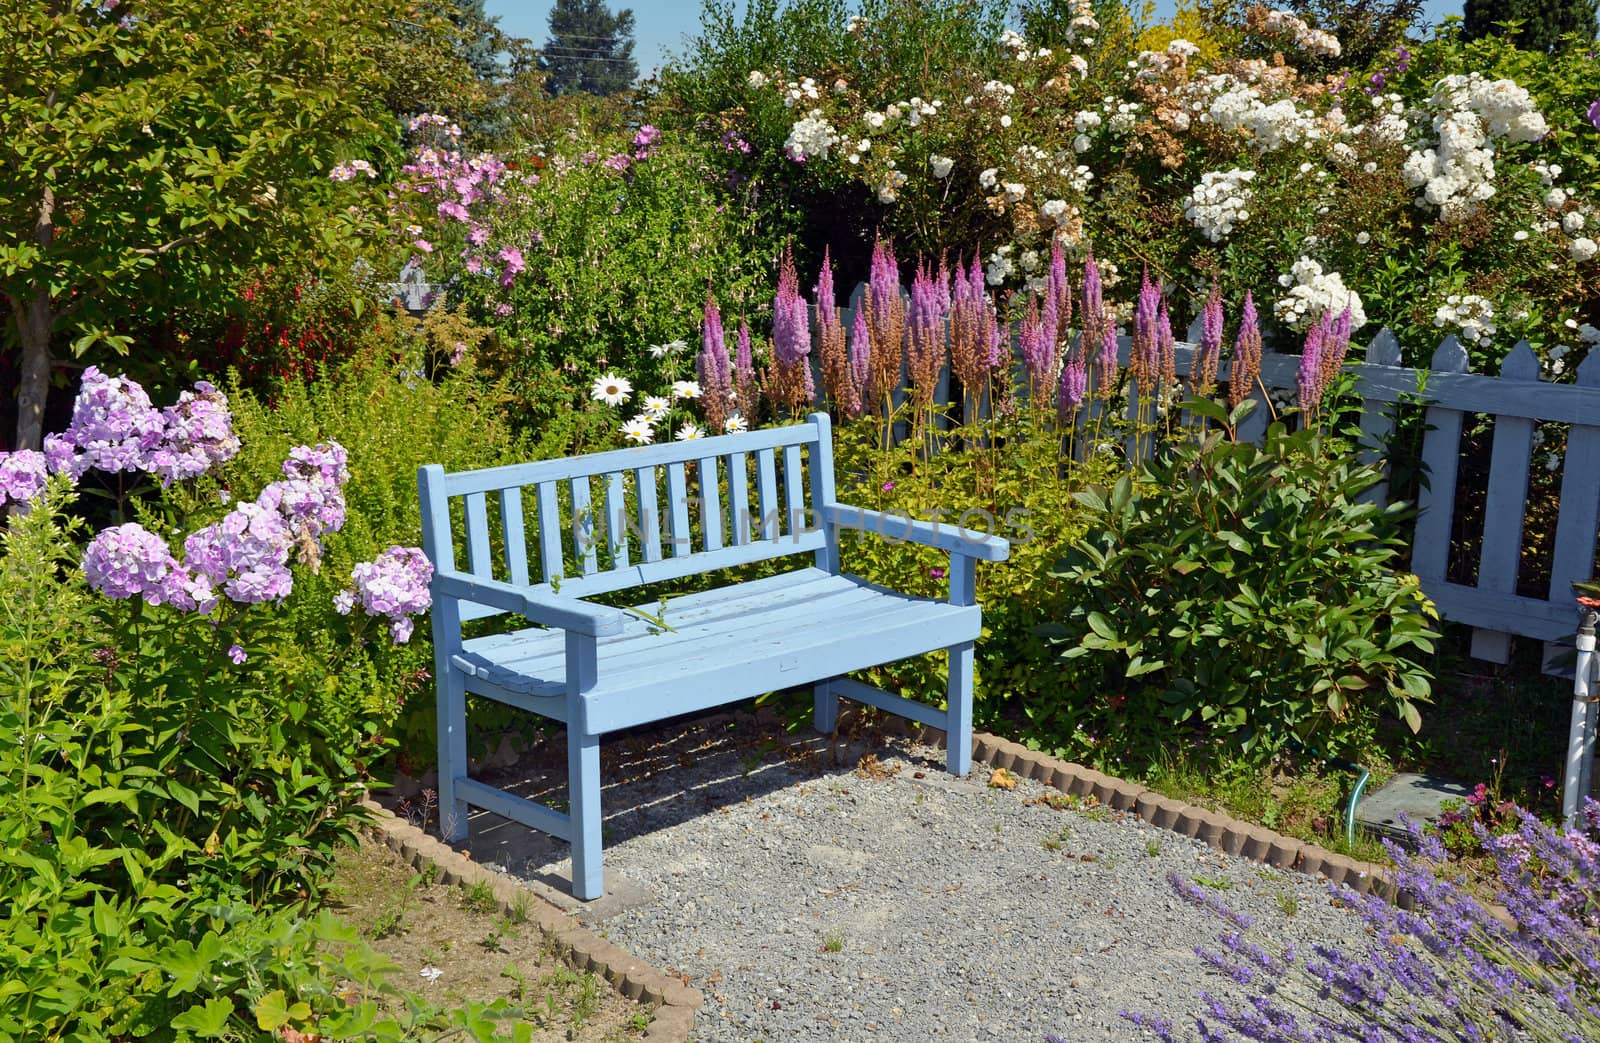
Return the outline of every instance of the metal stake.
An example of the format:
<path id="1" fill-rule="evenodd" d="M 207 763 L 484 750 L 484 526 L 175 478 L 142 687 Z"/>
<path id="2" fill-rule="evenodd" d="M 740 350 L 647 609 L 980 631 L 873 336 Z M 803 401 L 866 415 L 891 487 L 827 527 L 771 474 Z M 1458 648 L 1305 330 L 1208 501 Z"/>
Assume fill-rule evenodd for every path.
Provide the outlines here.
<path id="1" fill-rule="evenodd" d="M 1566 768 L 1563 786 L 1563 821 L 1566 829 L 1575 828 L 1585 800 L 1591 792 L 1593 760 L 1598 718 L 1600 714 L 1600 679 L 1596 679 L 1596 631 L 1600 618 L 1600 612 L 1591 607 L 1584 607 L 1576 639 L 1577 649 L 1572 710 Z"/>

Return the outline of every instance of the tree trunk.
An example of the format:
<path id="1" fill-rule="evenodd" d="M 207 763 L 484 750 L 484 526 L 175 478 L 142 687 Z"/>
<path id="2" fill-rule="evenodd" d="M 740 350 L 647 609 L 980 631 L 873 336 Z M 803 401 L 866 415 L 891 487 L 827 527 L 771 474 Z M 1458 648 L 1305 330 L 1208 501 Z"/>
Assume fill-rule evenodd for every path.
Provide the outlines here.
<path id="1" fill-rule="evenodd" d="M 42 442 L 45 405 L 48 392 L 51 359 L 50 351 L 52 316 L 48 289 L 40 289 L 28 300 L 13 302 L 21 348 L 21 362 L 18 389 L 18 410 L 15 449 L 39 449 Z"/>
<path id="2" fill-rule="evenodd" d="M 18 391 L 18 409 L 16 449 L 39 449 L 42 442 L 45 405 L 48 392 L 50 365 L 50 338 L 55 317 L 48 284 L 36 284 L 28 296 L 11 298 L 22 354 Z M 56 234 L 53 217 L 56 201 L 52 187 L 45 187 L 42 192 L 33 232 L 34 241 L 47 256 Z"/>

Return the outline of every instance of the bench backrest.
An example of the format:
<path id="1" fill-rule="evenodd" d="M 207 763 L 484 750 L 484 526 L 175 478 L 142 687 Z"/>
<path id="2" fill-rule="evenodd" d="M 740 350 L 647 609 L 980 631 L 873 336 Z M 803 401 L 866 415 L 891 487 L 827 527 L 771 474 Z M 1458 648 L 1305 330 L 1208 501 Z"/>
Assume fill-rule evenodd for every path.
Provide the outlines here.
<path id="1" fill-rule="evenodd" d="M 829 417 L 819 412 L 799 425 L 447 474 L 440 465 L 424 465 L 418 473 L 424 549 L 439 569 L 459 569 L 458 545 L 464 549 L 465 572 L 565 596 L 582 597 L 803 552 L 814 552 L 818 566 L 838 571 L 836 543 L 819 523 L 820 507 L 835 500 Z M 498 614 L 488 606 L 462 604 L 462 619 Z"/>

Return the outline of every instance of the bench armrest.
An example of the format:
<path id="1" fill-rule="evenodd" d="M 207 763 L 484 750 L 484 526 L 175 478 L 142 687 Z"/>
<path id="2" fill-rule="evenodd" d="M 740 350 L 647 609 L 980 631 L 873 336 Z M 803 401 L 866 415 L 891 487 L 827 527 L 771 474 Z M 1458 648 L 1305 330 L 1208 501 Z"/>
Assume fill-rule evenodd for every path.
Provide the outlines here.
<path id="1" fill-rule="evenodd" d="M 572 597 L 561 597 L 499 581 L 454 571 L 436 571 L 432 581 L 432 592 L 435 597 L 450 597 L 482 604 L 521 615 L 536 623 L 592 636 L 607 636 L 621 633 L 629 614 L 611 607 L 592 604 Z"/>
<path id="2" fill-rule="evenodd" d="M 875 533 L 887 539 L 913 542 L 979 560 L 1002 561 L 1009 557 L 1009 541 L 1004 538 L 964 529 L 956 525 L 917 520 L 905 515 L 898 515 L 836 503 L 822 507 L 823 522 L 834 527 Z"/>

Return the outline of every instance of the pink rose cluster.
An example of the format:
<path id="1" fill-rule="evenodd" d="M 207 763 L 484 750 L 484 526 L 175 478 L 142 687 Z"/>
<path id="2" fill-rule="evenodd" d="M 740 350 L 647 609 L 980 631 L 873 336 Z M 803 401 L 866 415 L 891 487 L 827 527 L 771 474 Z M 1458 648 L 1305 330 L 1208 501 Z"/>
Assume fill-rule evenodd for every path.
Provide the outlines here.
<path id="1" fill-rule="evenodd" d="M 68 473 L 75 481 L 92 468 L 113 473 L 143 471 L 159 477 L 164 485 L 204 474 L 213 466 L 233 458 L 239 450 L 226 397 L 211 384 L 202 380 L 180 395 L 177 404 L 161 409 L 154 407 L 144 389 L 130 378 L 108 376 L 92 365 L 85 370 L 67 430 L 44 438 L 43 453 L 49 471 Z"/>
<path id="2" fill-rule="evenodd" d="M 433 573 L 432 565 L 420 549 L 393 545 L 373 561 L 356 565 L 350 574 L 354 586 L 334 596 L 334 606 L 342 614 L 348 614 L 359 603 L 365 613 L 374 617 L 383 616 L 389 618 L 391 638 L 397 643 L 406 643 L 413 632 L 411 615 L 426 611 L 431 605 L 429 586 Z"/>

